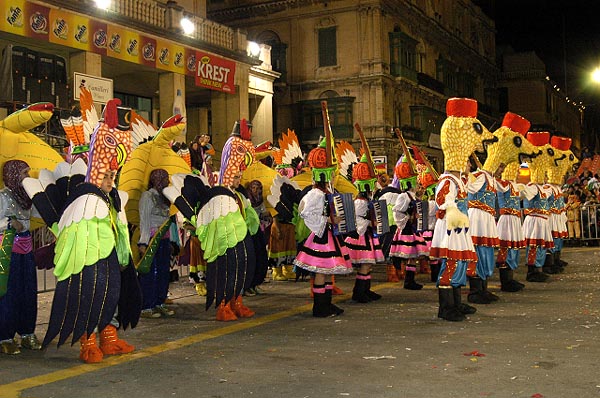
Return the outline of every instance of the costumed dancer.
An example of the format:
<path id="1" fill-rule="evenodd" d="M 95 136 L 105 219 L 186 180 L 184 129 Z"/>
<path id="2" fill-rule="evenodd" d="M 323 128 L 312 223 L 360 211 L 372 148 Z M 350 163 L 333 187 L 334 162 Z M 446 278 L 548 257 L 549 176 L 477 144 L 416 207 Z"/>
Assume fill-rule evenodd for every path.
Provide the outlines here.
<path id="1" fill-rule="evenodd" d="M 352 272 L 352 265 L 349 260 L 349 254 L 341 236 L 333 234 L 333 228 L 341 221 L 339 217 L 333 214 L 331 199 L 333 178 L 337 168 L 332 150 L 332 135 L 329 125 L 329 119 L 327 113 L 327 103 L 323 101 L 322 106 L 325 129 L 325 135 L 318 147 L 309 152 L 308 161 L 312 169 L 313 187 L 301 200 L 298 209 L 300 215 L 311 232 L 298 253 L 294 262 L 295 266 L 314 273 L 313 298 L 313 317 L 321 317 L 336 316 L 342 314 L 343 310 L 332 303 L 332 275 L 339 274 L 348 274 Z"/>
<path id="2" fill-rule="evenodd" d="M 401 177 L 396 174 L 404 160 L 402 155 L 398 160 L 394 169 L 394 177 L 388 184 L 374 194 L 374 199 L 379 200 L 385 200 L 387 205 L 388 219 L 390 222 L 390 227 L 389 231 L 379 237 L 384 258 L 393 261 L 391 262 L 398 261 L 391 257 L 390 256 L 390 250 L 392 242 L 397 230 L 396 223 L 390 221 L 395 219 L 393 210 L 400 191 L 400 181 Z M 398 283 L 400 279 L 404 279 L 403 271 L 400 266 L 397 270 L 396 265 L 387 263 L 386 268 L 386 272 L 387 282 Z"/>
<path id="3" fill-rule="evenodd" d="M 40 179 L 25 179 L 24 186 L 46 223 L 57 236 L 54 261 L 54 274 L 57 279 L 48 328 L 43 344 L 44 348 L 58 335 L 58 346 L 64 344 L 71 335 L 73 345 L 78 339 L 81 344 L 80 359 L 88 363 L 100 362 L 106 354 L 121 354 L 133 351 L 134 347 L 117 337 L 117 327 L 133 327 L 137 324 L 141 308 L 141 295 L 131 260 L 128 226 L 124 208 L 128 198 L 127 194 L 114 188 L 115 175 L 128 158 L 131 142 L 129 119 L 126 108 L 119 116 L 117 108 L 121 101 L 115 99 L 108 102 L 105 108 L 103 121 L 98 125 L 91 138 L 88 167 L 80 159 L 72 165 L 59 166 L 54 173 L 48 172 L 40 173 Z M 96 330 L 100 330 L 100 348 L 96 344 Z M 83 178 L 81 172 L 85 173 L 85 182 L 79 183 Z M 121 115 L 127 122 L 118 120 Z"/>
<path id="4" fill-rule="evenodd" d="M 23 179 L 29 176 L 29 166 L 23 160 L 9 160 L 2 166 L 2 175 L 5 186 L 0 192 L 0 352 L 11 355 L 21 353 L 16 338 L 17 333 L 21 338 L 20 347 L 34 350 L 41 350 L 41 344 L 34 333 L 36 324 L 37 312 L 37 272 L 32 250 L 33 246 L 32 237 L 29 230 L 31 216 L 35 209 L 22 184 Z"/>
<path id="5" fill-rule="evenodd" d="M 396 134 L 399 138 L 404 151 L 403 160 L 395 169 L 395 174 L 399 179 L 402 191 L 397 197 L 393 209 L 393 216 L 397 228 L 391 243 L 389 254 L 397 272 L 404 266 L 405 270 L 404 289 L 419 290 L 424 286 L 415 281 L 418 259 L 425 254 L 423 250 L 426 246 L 424 239 L 417 230 L 417 202 L 420 202 L 421 192 L 417 180 L 417 172 L 415 164 L 410 154 L 399 129 L 395 129 Z"/>
<path id="6" fill-rule="evenodd" d="M 2 171 L 0 177 L 0 210 L 0 352 L 7 354 L 16 354 L 20 352 L 15 336 L 18 332 L 21 337 L 21 348 L 40 349 L 40 345 L 34 333 L 37 313 L 37 275 L 32 253 L 32 239 L 29 231 L 31 212 L 36 209 L 23 189 L 22 179 L 29 171 L 36 177 L 41 169 L 55 166 L 63 161 L 61 157 L 53 148 L 28 130 L 50 121 L 55 107 L 49 103 L 38 103 L 26 107 L 9 115 L 0 122 L 0 167 Z"/>
<path id="7" fill-rule="evenodd" d="M 485 141 L 494 137 L 477 119 L 477 101 L 466 98 L 450 98 L 447 102 L 446 109 L 447 117 L 441 128 L 441 143 L 444 156 L 445 170 L 439 179 L 435 195 L 435 199 L 438 209 L 430 255 L 441 259 L 441 268 L 438 280 L 439 306 L 438 317 L 451 321 L 461 321 L 465 319 L 465 314 L 475 313 L 475 308 L 461 302 L 461 287 L 466 284 L 467 273 L 471 276 L 475 276 L 475 268 L 467 266 L 478 261 L 469 231 L 469 219 L 467 215 L 467 191 L 461 175 L 471 153 Z"/>
<path id="8" fill-rule="evenodd" d="M 268 262 L 267 243 L 264 232 L 260 227 L 261 220 L 248 197 L 250 196 L 246 190 L 241 184 L 242 174 L 256 159 L 255 148 L 251 142 L 252 124 L 245 119 L 235 122 L 230 138 L 223 147 L 221 162 L 221 171 L 219 177 L 219 183 L 229 187 L 238 197 L 237 201 L 248 228 L 253 243 L 255 263 L 254 273 L 245 290 L 255 294 L 257 286 L 263 283 L 266 277 L 268 269 Z M 244 165 L 240 169 L 238 160 L 234 160 L 234 166 L 239 168 L 239 172 L 231 177 L 226 177 L 227 172 L 232 169 L 228 164 L 231 160 L 232 153 L 242 140 L 248 148 Z M 248 317 L 254 315 L 254 312 L 245 307 L 240 296 L 235 299 L 231 305 L 238 317 Z M 263 192 L 261 183 L 259 197 L 263 200 Z"/>
<path id="9" fill-rule="evenodd" d="M 437 210 L 434 198 L 439 175 L 427 159 L 425 154 L 420 151 L 419 148 L 413 145 L 413 153 L 415 154 L 417 175 L 417 182 L 424 191 L 422 201 L 422 208 L 420 216 L 423 220 L 423 225 L 420 232 L 423 239 L 424 246 L 418 250 L 425 257 L 420 261 L 429 263 L 430 277 L 431 282 L 436 282 L 439 275 L 440 267 L 440 263 L 439 259 L 429 256 L 430 252 L 433 235 L 433 231 L 436 220 L 436 214 Z"/>
<path id="10" fill-rule="evenodd" d="M 353 166 L 352 173 L 354 183 L 358 190 L 358 194 L 354 202 L 357 231 L 345 238 L 345 243 L 348 248 L 351 262 L 357 271 L 352 297 L 353 300 L 362 303 L 379 300 L 382 296 L 371 290 L 371 271 L 373 265 L 384 260 L 379 241 L 374 229 L 378 225 L 374 225 L 375 215 L 374 203 L 372 201 L 372 195 L 375 189 L 376 175 L 374 166 L 366 140 L 360 126 L 356 122 L 355 127 L 361 137 L 363 154 L 359 162 Z M 384 207 L 382 216 L 387 216 L 387 208 Z"/>
<path id="11" fill-rule="evenodd" d="M 170 203 L 162 193 L 163 189 L 169 185 L 169 176 L 165 169 L 155 169 L 150 173 L 148 190 L 142 193 L 139 203 L 140 227 L 140 238 L 138 242 L 138 249 L 142 258 L 148 248 L 151 238 L 159 241 L 153 256 L 152 261 L 147 269 L 138 267 L 138 274 L 143 300 L 141 318 L 158 318 L 162 316 L 169 317 L 175 315 L 174 311 L 165 305 L 168 294 L 170 267 L 170 258 L 173 244 L 170 238 L 170 227 L 172 223 L 169 213 Z"/>
<path id="12" fill-rule="evenodd" d="M 524 212 L 523 231 L 526 247 L 526 262 L 528 269 L 526 280 L 530 282 L 545 282 L 549 277 L 542 269 L 545 262 L 546 250 L 554 248 L 549 219 L 550 214 L 548 198 L 553 192 L 548 188 L 543 186 L 546 175 L 546 170 L 550 169 L 554 160 L 554 152 L 549 143 L 550 136 L 548 132 L 529 132 L 525 138 L 540 150 L 540 154 L 531 160 L 530 167 L 530 182 L 523 190 L 525 198 L 523 202 Z"/>
<path id="13" fill-rule="evenodd" d="M 548 184 L 545 185 L 553 192 L 549 199 L 550 215 L 549 221 L 551 228 L 554 245 L 554 248 L 547 251 L 545 263 L 543 269 L 545 273 L 553 274 L 562 272 L 567 263 L 560 258 L 564 238 L 568 237 L 565 209 L 565 202 L 561 188 L 566 172 L 579 161 L 570 150 L 572 139 L 564 137 L 552 136 L 550 143 L 554 150 L 556 160 L 547 171 Z"/>
<path id="14" fill-rule="evenodd" d="M 269 244 L 269 260 L 272 267 L 272 279 L 276 281 L 295 280 L 297 276 L 293 269 L 293 261 L 297 253 L 297 249 L 295 235 L 295 226 L 293 222 L 293 209 L 289 208 L 288 211 L 278 212 L 273 219 Z M 303 159 L 303 155 L 296 135 L 294 131 L 288 130 L 287 134 L 284 132 L 279 140 L 279 150 L 276 154 L 277 171 L 281 176 L 291 179 L 301 173 L 304 164 Z M 279 193 L 285 196 L 284 192 Z M 286 193 L 290 193 L 289 189 Z"/>
<path id="15" fill-rule="evenodd" d="M 221 185 L 211 187 L 206 178 L 190 174 L 178 174 L 170 176 L 172 184 L 162 191 L 183 215 L 188 223 L 193 226 L 201 246 L 203 256 L 207 263 L 206 280 L 206 310 L 214 303 L 217 307 L 216 320 L 221 321 L 233 321 L 241 317 L 251 317 L 255 313 L 243 305 L 242 291 L 252 286 L 257 259 L 249 225 L 253 221 L 251 228 L 255 231 L 259 228 L 258 217 L 247 199 L 243 198 L 235 190 L 240 181 L 242 172 L 252 161 L 254 148 L 250 140 L 249 129 L 243 120 L 242 127 L 238 126 L 238 134 L 233 134 L 227 141 L 222 151 L 223 155 L 219 181 Z"/>
<path id="16" fill-rule="evenodd" d="M 522 230 L 521 211 L 521 195 L 519 185 L 515 183 L 516 173 L 513 168 L 520 166 L 525 159 L 531 159 L 537 155 L 536 149 L 525 137 L 531 123 L 519 115 L 509 112 L 505 116 L 501 127 L 495 131 L 494 135 L 498 138 L 498 142 L 488 146 L 488 160 L 495 163 L 488 168 L 491 169 L 496 168 L 495 176 L 499 213 L 497 227 L 499 239 L 499 247 L 496 259 L 496 267 L 498 268 L 501 285 L 501 291 L 508 292 L 516 292 L 521 290 L 526 286 L 514 279 L 514 270 L 518 268 L 519 258 L 519 250 L 525 247 L 525 242 Z M 496 167 L 498 163 L 507 167 Z"/>

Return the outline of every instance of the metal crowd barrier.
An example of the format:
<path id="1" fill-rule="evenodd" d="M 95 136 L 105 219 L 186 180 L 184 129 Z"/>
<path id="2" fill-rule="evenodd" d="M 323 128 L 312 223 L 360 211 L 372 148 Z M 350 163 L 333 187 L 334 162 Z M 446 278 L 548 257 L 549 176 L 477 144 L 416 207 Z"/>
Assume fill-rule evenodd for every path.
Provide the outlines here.
<path id="1" fill-rule="evenodd" d="M 589 240 L 600 239 L 600 205 L 593 205 L 581 206 L 580 210 L 581 230 L 581 240 Z"/>

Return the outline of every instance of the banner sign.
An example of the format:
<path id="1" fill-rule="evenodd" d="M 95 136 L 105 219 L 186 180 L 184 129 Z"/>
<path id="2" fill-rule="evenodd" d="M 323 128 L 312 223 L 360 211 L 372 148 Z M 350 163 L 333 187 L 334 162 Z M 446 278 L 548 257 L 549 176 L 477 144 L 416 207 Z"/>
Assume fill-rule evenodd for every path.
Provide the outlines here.
<path id="1" fill-rule="evenodd" d="M 160 38 L 145 35 L 118 25 L 114 25 L 62 9 L 51 8 L 24 0 L 1 0 L 0 5 L 0 31 L 40 40 L 107 56 L 130 62 L 176 73 L 195 77 L 195 85 L 232 94 L 235 94 L 235 61 L 191 48 Z M 74 84 L 75 89 L 79 86 Z"/>
<path id="2" fill-rule="evenodd" d="M 232 94 L 235 93 L 234 79 L 235 75 L 235 62 L 230 60 L 206 53 L 200 51 L 196 51 L 196 73 L 195 82 L 196 86 L 204 87 Z"/>
<path id="3" fill-rule="evenodd" d="M 91 92 L 94 102 L 98 103 L 105 104 L 111 99 L 114 98 L 113 87 L 113 80 L 105 78 L 74 72 L 74 82 L 73 86 L 74 90 L 74 99 L 79 101 L 80 95 L 80 91 L 79 87 L 82 86 L 86 87 Z"/>

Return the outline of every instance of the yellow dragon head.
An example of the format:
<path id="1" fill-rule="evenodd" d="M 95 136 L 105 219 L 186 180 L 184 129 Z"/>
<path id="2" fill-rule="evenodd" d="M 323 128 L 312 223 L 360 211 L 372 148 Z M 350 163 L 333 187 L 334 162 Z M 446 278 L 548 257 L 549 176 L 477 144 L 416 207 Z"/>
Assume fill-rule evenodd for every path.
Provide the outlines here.
<path id="1" fill-rule="evenodd" d="M 4 163 L 10 160 L 21 160 L 26 162 L 30 168 L 30 176 L 36 179 L 41 169 L 45 169 L 54 170 L 55 167 L 64 160 L 57 151 L 45 142 L 29 131 L 31 129 L 49 121 L 53 114 L 54 106 L 49 103 L 36 103 L 9 115 L 5 119 L 0 122 L 0 169 L 2 169 Z M 4 183 L 0 175 L 0 188 L 4 187 Z"/>
<path id="2" fill-rule="evenodd" d="M 519 165 L 526 159 L 530 159 L 539 154 L 534 145 L 525 138 L 530 126 L 530 122 L 526 119 L 514 113 L 508 112 L 505 116 L 501 126 L 492 134 L 499 140 L 487 146 L 487 152 L 488 156 L 484 165 L 484 169 L 493 173 L 501 164 L 508 165 L 516 161 Z"/>
<path id="3" fill-rule="evenodd" d="M 441 127 L 441 145 L 444 153 L 445 167 L 445 171 L 461 171 L 465 169 L 468 160 L 472 153 L 477 149 L 483 149 L 484 143 L 495 140 L 494 136 L 485 128 L 477 118 L 477 101 L 472 99 L 464 98 L 450 98 L 447 102 L 446 109 L 447 117 Z"/>
<path id="4" fill-rule="evenodd" d="M 570 168 L 578 162 L 578 160 L 570 149 L 572 141 L 570 138 L 557 136 L 552 136 L 550 143 L 555 153 L 555 159 L 552 165 L 547 172 L 548 182 L 552 184 L 558 185 L 562 184 L 565 175 Z"/>

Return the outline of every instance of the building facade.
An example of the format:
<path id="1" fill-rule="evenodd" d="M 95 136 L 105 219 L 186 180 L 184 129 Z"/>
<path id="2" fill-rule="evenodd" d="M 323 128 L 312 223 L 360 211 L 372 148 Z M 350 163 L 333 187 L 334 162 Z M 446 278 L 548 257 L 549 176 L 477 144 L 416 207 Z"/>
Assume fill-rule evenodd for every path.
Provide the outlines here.
<path id="1" fill-rule="evenodd" d="M 498 94 L 496 86 L 499 71 L 495 62 L 495 23 L 470 1 L 408 0 L 293 0 L 271 1 L 208 0 L 208 18 L 236 29 L 246 29 L 249 39 L 270 46 L 273 69 L 282 74 L 274 83 L 274 131 L 278 133 L 293 127 L 304 146 L 314 145 L 323 131 L 320 102 L 327 99 L 332 127 L 336 139 L 348 140 L 358 146 L 358 137 L 353 128 L 355 121 L 360 124 L 375 155 L 387 157 L 390 171 L 401 152 L 398 139 L 391 133 L 394 127 L 400 127 L 406 139 L 423 147 L 439 171 L 443 166 L 438 131 L 445 117 L 446 99 L 455 95 L 478 99 L 480 118 L 488 127 L 498 119 Z"/>
<path id="2" fill-rule="evenodd" d="M 498 84 L 500 96 L 500 110 L 505 112 L 509 110 L 519 114 L 528 119 L 532 123 L 531 130 L 536 131 L 547 131 L 554 134 L 572 138 L 573 151 L 577 154 L 582 147 L 590 144 L 581 142 L 584 111 L 583 105 L 572 100 L 546 73 L 546 67 L 542 60 L 533 52 L 522 52 L 516 53 L 509 48 L 500 57 L 502 70 Z"/>
<path id="3" fill-rule="evenodd" d="M 271 69 L 269 45 L 251 47 L 244 32 L 206 19 L 206 8 L 202 1 L 188 1 L 184 6 L 173 1 L 133 0 L 112 0 L 106 9 L 97 8 L 92 0 L 49 0 L 45 1 L 8 0 L 0 2 L 0 40 L 3 88 L 0 94 L 0 118 L 28 103 L 51 102 L 60 110 L 69 110 L 76 102 L 81 74 L 99 97 L 105 94 L 120 98 L 125 106 L 129 106 L 158 126 L 172 115 L 177 94 L 181 95 L 185 104 L 188 121 L 187 136 L 178 139 L 189 142 L 196 134 L 211 133 L 216 148 L 220 149 L 227 138 L 235 121 L 243 117 L 253 122 L 256 143 L 272 139 L 272 110 L 273 82 L 280 75 Z M 184 16 L 195 29 L 192 33 L 185 34 L 180 23 Z"/>

